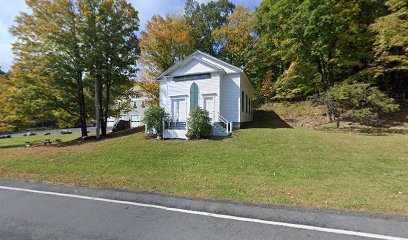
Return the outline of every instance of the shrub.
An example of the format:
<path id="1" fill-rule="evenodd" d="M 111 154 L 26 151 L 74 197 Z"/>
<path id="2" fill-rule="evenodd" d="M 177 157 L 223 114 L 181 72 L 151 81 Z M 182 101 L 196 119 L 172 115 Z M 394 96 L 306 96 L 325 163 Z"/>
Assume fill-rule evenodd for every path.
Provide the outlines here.
<path id="1" fill-rule="evenodd" d="M 199 139 L 201 138 L 210 136 L 211 132 L 211 123 L 210 125 L 211 120 L 209 117 L 209 112 L 205 110 L 198 107 L 196 107 L 190 110 L 190 117 L 188 121 L 188 134 L 192 137 Z"/>
<path id="2" fill-rule="evenodd" d="M 163 132 L 163 121 L 166 121 L 168 118 L 168 114 L 166 113 L 164 108 L 158 107 L 150 107 L 149 109 L 145 111 L 145 115 L 143 119 L 142 118 L 142 122 L 146 124 L 148 130 L 150 131 L 154 130 L 158 136 L 162 136 Z"/>
<path id="3" fill-rule="evenodd" d="M 344 83 L 333 86 L 326 94 L 327 100 L 329 104 L 329 110 L 334 116 L 337 122 L 337 126 L 338 128 L 341 115 L 347 112 L 349 116 L 357 120 L 359 120 L 365 123 L 369 123 L 377 118 L 379 113 L 388 113 L 396 110 L 400 107 L 394 103 L 394 99 L 388 97 L 377 88 L 365 83 L 356 83 L 350 84 Z"/>

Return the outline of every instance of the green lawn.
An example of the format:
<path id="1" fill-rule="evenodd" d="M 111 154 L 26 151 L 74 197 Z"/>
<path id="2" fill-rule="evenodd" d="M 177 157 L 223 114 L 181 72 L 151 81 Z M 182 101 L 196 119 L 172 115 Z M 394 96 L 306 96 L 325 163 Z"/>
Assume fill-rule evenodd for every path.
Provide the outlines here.
<path id="1" fill-rule="evenodd" d="M 47 139 L 54 141 L 59 138 L 62 142 L 70 141 L 78 138 L 82 135 L 78 134 L 65 134 L 67 135 L 57 134 L 45 135 L 41 134 L 43 135 L 25 136 L 18 136 L 4 139 L 0 139 L 0 148 L 20 147 L 25 145 L 26 142 L 35 143 L 39 143 L 44 141 Z"/>
<path id="2" fill-rule="evenodd" d="M 9 178 L 27 179 L 84 186 L 114 188 L 157 192 L 215 199 L 226 199 L 258 203 L 296 205 L 311 207 L 362 210 L 390 213 L 408 214 L 408 135 L 396 135 L 377 136 L 348 133 L 319 131 L 305 128 L 262 128 L 239 130 L 232 138 L 194 141 L 167 141 L 147 140 L 142 133 L 79 145 L 63 147 L 11 148 L 0 149 L 0 177 Z"/>

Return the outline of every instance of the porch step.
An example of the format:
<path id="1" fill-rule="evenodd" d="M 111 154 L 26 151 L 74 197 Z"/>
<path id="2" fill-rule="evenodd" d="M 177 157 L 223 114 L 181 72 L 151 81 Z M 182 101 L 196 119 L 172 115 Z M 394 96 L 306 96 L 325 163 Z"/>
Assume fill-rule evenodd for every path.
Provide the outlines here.
<path id="1" fill-rule="evenodd" d="M 213 136 L 220 136 L 224 137 L 229 136 L 229 134 L 226 128 L 226 125 L 224 123 L 216 122 L 212 124 L 213 134 Z"/>

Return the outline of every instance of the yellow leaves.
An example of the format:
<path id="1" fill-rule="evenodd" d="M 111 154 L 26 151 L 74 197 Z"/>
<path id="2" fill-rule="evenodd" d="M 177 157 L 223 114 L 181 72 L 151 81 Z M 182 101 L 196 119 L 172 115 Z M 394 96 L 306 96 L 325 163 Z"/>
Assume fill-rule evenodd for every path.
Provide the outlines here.
<path id="1" fill-rule="evenodd" d="M 374 44 L 374 50 L 376 58 L 376 65 L 374 69 L 375 71 L 376 77 L 381 76 L 386 72 L 395 71 L 406 71 L 408 68 L 407 64 L 408 60 L 408 32 L 407 25 L 408 21 L 405 19 L 400 17 L 408 14 L 408 9 L 399 5 L 404 1 L 395 0 L 393 1 L 387 1 L 387 5 L 390 5 L 390 7 L 393 12 L 385 16 L 378 18 L 375 23 L 370 26 L 371 30 L 377 33 Z M 384 67 L 386 66 L 393 66 L 391 67 Z"/>
<path id="2" fill-rule="evenodd" d="M 145 70 L 143 70 L 140 77 L 139 76 L 139 81 L 135 83 L 136 87 L 136 94 L 140 94 L 144 95 L 149 99 L 144 103 L 148 106 L 158 106 L 159 104 L 159 93 L 160 91 L 158 82 L 157 82 L 152 78 L 147 75 L 149 73 Z"/>
<path id="3" fill-rule="evenodd" d="M 141 34 L 140 44 L 141 54 L 140 61 L 144 66 L 139 80 L 135 85 L 150 99 L 145 103 L 148 105 L 159 105 L 159 85 L 154 79 L 177 62 L 182 60 L 191 54 L 194 50 L 194 40 L 191 26 L 187 24 L 187 23 L 183 17 L 176 15 L 167 15 L 164 17 L 156 14 L 146 25 L 145 29 Z"/>
<path id="4" fill-rule="evenodd" d="M 183 59 L 193 52 L 194 40 L 192 34 L 192 30 L 183 17 L 175 15 L 167 15 L 163 17 L 159 15 L 152 17 L 151 21 L 148 22 L 145 29 L 141 34 L 140 44 L 141 52 L 141 62 L 148 68 L 150 72 L 148 75 L 153 76 L 157 76 L 159 75 L 170 67 L 175 63 Z"/>
<path id="5" fill-rule="evenodd" d="M 255 39 L 252 34 L 252 30 L 254 25 L 254 15 L 249 8 L 241 6 L 237 6 L 235 10 L 231 15 L 227 17 L 227 25 L 223 26 L 212 33 L 212 37 L 218 42 L 225 46 L 225 52 L 233 56 L 239 61 L 233 64 L 241 64 L 247 62 L 249 57 L 248 50 L 255 44 Z"/>

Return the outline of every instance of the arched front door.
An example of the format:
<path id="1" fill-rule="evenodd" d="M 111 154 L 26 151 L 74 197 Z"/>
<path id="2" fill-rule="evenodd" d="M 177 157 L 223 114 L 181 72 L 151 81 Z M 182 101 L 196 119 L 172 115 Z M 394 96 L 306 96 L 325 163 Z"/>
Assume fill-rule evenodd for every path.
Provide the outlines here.
<path id="1" fill-rule="evenodd" d="M 193 107 L 197 107 L 199 106 L 198 103 L 198 99 L 199 91 L 198 87 L 196 83 L 192 83 L 190 90 L 190 109 L 195 108 Z"/>

